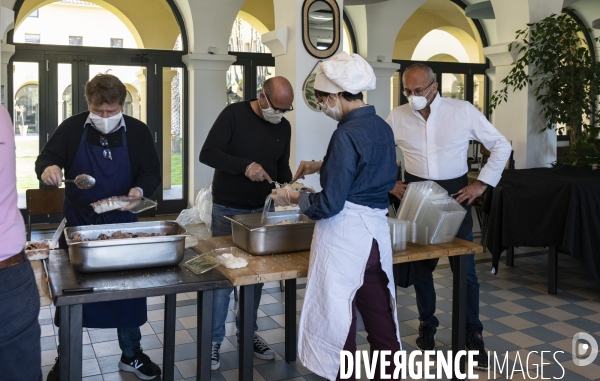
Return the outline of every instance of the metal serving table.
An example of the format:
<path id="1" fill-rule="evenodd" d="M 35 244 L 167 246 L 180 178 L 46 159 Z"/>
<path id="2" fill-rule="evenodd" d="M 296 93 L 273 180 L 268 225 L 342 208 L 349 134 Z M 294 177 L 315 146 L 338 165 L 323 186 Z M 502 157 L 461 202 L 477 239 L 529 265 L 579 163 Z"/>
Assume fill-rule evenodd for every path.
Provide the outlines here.
<path id="1" fill-rule="evenodd" d="M 285 361 L 296 361 L 297 340 L 296 325 L 296 278 L 307 277 L 310 254 L 309 250 L 299 252 L 274 255 L 251 256 L 248 260 L 248 266 L 240 269 L 228 269 L 221 266 L 216 268 L 231 281 L 234 286 L 240 286 L 239 311 L 240 315 L 239 354 L 239 381 L 249 381 L 253 379 L 253 316 L 254 284 L 275 281 L 285 280 Z M 446 257 L 454 261 L 455 267 L 453 274 L 452 329 L 452 349 L 454 353 L 465 348 L 466 326 L 466 293 L 467 258 L 464 254 L 472 254 L 482 252 L 483 246 L 459 239 L 455 239 L 453 242 L 424 246 L 408 243 L 406 250 L 392 253 L 394 264 Z M 208 252 L 216 248 L 230 247 L 234 246 L 231 235 L 202 240 L 193 249 L 199 253 Z"/>
<path id="2" fill-rule="evenodd" d="M 172 381 L 174 376 L 175 327 L 176 313 L 176 293 L 198 291 L 198 302 L 197 375 L 199 380 L 211 380 L 210 371 L 213 289 L 232 287 L 231 283 L 215 269 L 197 276 L 182 264 L 196 255 L 192 250 L 186 250 L 183 261 L 177 266 L 162 267 L 136 270 L 83 274 L 74 272 L 69 260 L 68 253 L 63 250 L 52 250 L 48 260 L 48 272 L 54 305 L 60 310 L 60 359 L 61 381 L 80 381 L 82 377 L 82 304 L 89 303 L 165 295 L 165 304 L 163 366 L 163 380 Z"/>

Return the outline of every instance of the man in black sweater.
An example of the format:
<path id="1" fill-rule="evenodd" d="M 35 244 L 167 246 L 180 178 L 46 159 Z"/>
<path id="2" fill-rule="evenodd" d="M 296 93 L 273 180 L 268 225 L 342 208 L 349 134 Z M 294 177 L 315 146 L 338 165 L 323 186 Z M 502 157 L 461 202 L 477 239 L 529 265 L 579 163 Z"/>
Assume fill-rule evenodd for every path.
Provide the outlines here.
<path id="1" fill-rule="evenodd" d="M 61 186 L 64 172 L 64 178 L 73 179 L 80 174 L 92 175 L 97 182 L 91 189 L 81 190 L 71 183 L 66 184 L 62 214 L 67 220 L 66 226 L 74 226 L 133 222 L 137 221 L 137 215 L 128 211 L 139 203 L 139 197 L 152 195 L 161 182 L 160 163 L 149 128 L 141 121 L 122 114 L 127 91 L 124 84 L 115 76 L 108 74 L 99 74 L 85 84 L 85 94 L 89 111 L 72 116 L 59 125 L 36 160 L 35 169 L 39 179 L 47 185 Z M 121 370 L 135 373 L 140 378 L 146 380 L 155 378 L 161 374 L 160 368 L 142 351 L 140 326 L 147 321 L 146 298 L 132 299 L 84 304 L 83 309 L 83 327 L 94 328 L 117 328 L 117 335 L 122 354 L 118 365 Z M 94 212 L 91 203 L 111 196 L 129 196 L 130 204 L 120 210 L 115 210 L 100 214 Z M 59 358 L 49 373 L 47 381 L 58 380 L 60 375 Z M 60 247 L 65 249 L 66 243 L 61 239 Z M 60 321 L 57 310 L 55 324 Z"/>
<path id="2" fill-rule="evenodd" d="M 231 222 L 223 216 L 262 212 L 265 200 L 273 188 L 273 181 L 284 183 L 291 181 L 292 175 L 289 163 L 291 132 L 290 123 L 282 116 L 292 110 L 293 90 L 288 80 L 282 77 L 273 77 L 265 82 L 258 99 L 231 104 L 222 111 L 211 128 L 200 154 L 200 162 L 215 168 L 212 186 L 213 201 L 212 220 L 212 236 L 231 235 Z M 225 335 L 225 325 L 230 297 L 233 288 L 214 290 L 211 370 L 217 370 L 220 365 L 219 350 Z M 275 360 L 275 353 L 256 333 L 258 327 L 256 321 L 263 284 L 256 284 L 254 292 L 254 337 L 253 344 L 255 356 L 265 360 Z M 239 328 L 239 313 L 235 323 Z"/>

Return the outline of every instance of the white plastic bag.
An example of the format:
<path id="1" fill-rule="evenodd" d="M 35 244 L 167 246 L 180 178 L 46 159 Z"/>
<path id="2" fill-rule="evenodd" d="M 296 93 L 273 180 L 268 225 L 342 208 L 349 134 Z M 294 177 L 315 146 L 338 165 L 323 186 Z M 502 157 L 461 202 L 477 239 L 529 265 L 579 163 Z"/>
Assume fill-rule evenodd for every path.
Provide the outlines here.
<path id="1" fill-rule="evenodd" d="M 198 193 L 194 205 L 190 208 L 182 211 L 176 220 L 177 223 L 183 226 L 193 224 L 205 223 L 208 231 L 211 231 L 212 215 L 212 188 L 210 185 L 201 188 Z"/>
<path id="2" fill-rule="evenodd" d="M 199 218 L 202 222 L 204 222 L 209 232 L 211 231 L 213 202 L 212 201 L 212 186 L 211 185 L 201 188 L 197 195 L 195 205 L 194 207 L 197 209 Z"/>

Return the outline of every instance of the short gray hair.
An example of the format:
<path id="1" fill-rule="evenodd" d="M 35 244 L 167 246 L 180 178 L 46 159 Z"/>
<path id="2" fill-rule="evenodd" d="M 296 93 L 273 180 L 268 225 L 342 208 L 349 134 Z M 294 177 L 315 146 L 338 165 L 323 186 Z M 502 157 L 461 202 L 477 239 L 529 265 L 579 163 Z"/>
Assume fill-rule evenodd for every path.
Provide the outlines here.
<path id="1" fill-rule="evenodd" d="M 404 83 L 404 77 L 408 71 L 420 70 L 426 73 L 429 79 L 429 83 L 437 81 L 434 73 L 432 69 L 427 65 L 419 63 L 417 63 L 410 66 L 404 71 L 402 80 Z"/>

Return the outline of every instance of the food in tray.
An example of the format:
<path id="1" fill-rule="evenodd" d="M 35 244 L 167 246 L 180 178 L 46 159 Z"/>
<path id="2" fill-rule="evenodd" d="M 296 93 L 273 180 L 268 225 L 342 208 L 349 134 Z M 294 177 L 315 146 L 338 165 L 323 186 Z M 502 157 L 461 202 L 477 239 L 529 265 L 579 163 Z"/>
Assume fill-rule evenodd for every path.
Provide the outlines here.
<path id="1" fill-rule="evenodd" d="M 122 208 L 128 205 L 130 201 L 121 199 L 124 197 L 108 197 L 110 198 L 103 199 L 95 202 L 91 204 L 95 212 L 99 214 L 118 209 Z"/>
<path id="2" fill-rule="evenodd" d="M 96 238 L 85 238 L 79 233 L 74 234 L 71 238 L 71 241 L 76 242 L 85 242 L 103 240 L 119 239 L 134 238 L 153 237 L 158 236 L 166 236 L 168 233 L 144 233 L 146 232 L 131 233 L 119 231 L 116 231 L 109 236 L 103 233 L 102 233 Z"/>
<path id="3" fill-rule="evenodd" d="M 288 183 L 282 183 L 284 184 L 278 183 L 276 182 L 275 184 L 277 189 L 290 189 L 300 191 L 298 190 L 306 189 L 306 186 L 303 184 L 298 182 Z"/>
<path id="4" fill-rule="evenodd" d="M 40 260 L 48 258 L 49 252 L 49 248 L 48 243 L 44 242 L 27 242 L 24 250 L 29 260 Z"/>
<path id="5" fill-rule="evenodd" d="M 229 269 L 235 269 L 247 267 L 248 263 L 245 259 L 236 257 L 234 255 L 230 254 L 226 253 L 228 254 L 222 254 L 216 257 L 217 260 L 225 267 Z"/>

